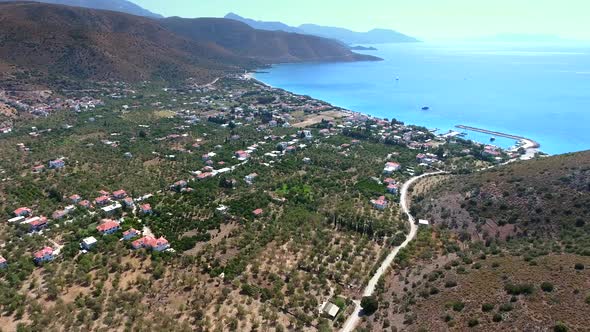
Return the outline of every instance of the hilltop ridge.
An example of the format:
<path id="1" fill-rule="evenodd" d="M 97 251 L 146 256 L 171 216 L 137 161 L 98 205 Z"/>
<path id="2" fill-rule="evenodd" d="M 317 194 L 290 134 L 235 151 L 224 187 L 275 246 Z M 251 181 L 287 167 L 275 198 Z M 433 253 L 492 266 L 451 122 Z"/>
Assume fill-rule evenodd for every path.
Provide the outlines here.
<path id="1" fill-rule="evenodd" d="M 349 45 L 354 44 L 368 44 L 391 43 L 420 42 L 416 38 L 403 34 L 394 30 L 386 29 L 374 29 L 367 32 L 358 32 L 343 28 L 337 27 L 324 26 L 313 24 L 303 24 L 297 27 L 290 26 L 281 22 L 273 22 L 259 21 L 242 17 L 234 13 L 229 13 L 224 18 L 240 21 L 247 24 L 253 28 L 265 30 L 292 32 L 317 36 L 327 38 L 334 39 Z"/>

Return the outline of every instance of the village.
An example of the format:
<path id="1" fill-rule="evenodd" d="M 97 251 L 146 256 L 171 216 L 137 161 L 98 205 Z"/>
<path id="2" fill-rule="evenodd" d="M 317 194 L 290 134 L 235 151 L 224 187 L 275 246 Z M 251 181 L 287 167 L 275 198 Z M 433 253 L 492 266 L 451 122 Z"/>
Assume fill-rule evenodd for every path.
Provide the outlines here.
<path id="1" fill-rule="evenodd" d="M 318 256 L 317 261 L 297 264 L 299 272 L 316 277 L 318 264 L 325 264 L 334 276 L 326 283 L 340 295 L 315 293 L 313 302 L 303 306 L 319 307 L 320 317 L 327 317 L 337 325 L 347 309 L 346 302 L 338 299 L 350 297 L 361 289 L 368 270 L 375 264 L 380 251 L 385 250 L 387 240 L 409 231 L 399 216 L 399 191 L 405 180 L 430 170 L 460 171 L 503 162 L 515 157 L 495 147 L 436 134 L 425 128 L 404 124 L 396 120 L 380 119 L 331 106 L 327 103 L 266 86 L 246 76 L 232 76 L 204 88 L 188 81 L 182 86 L 164 88 L 143 83 L 140 87 L 115 87 L 96 94 L 77 93 L 57 110 L 36 116 L 30 124 L 5 131 L 0 140 L 9 153 L 0 166 L 5 172 L 0 186 L 6 194 L 0 203 L 6 213 L 1 226 L 5 235 L 0 242 L 0 273 L 8 273 L 19 266 L 22 252 L 42 270 L 46 265 L 69 259 L 63 256 L 64 247 L 79 251 L 68 256 L 91 255 L 101 251 L 102 243 L 115 239 L 132 252 L 142 251 L 171 257 L 194 256 L 207 274 L 228 281 L 238 277 L 243 284 L 262 283 L 250 275 L 252 267 L 263 264 L 242 241 L 269 231 L 258 226 L 309 217 L 319 229 L 297 226 L 309 232 L 333 232 L 336 240 L 325 244 L 338 248 L 348 241 L 359 243 L 360 256 L 347 258 L 349 262 L 343 265 L 341 255 L 328 263 Z M 287 298 L 281 306 L 299 308 L 299 300 Z M 255 253 L 275 243 L 260 239 Z M 314 250 L 311 244 L 297 250 Z M 34 245 L 24 240 L 34 236 Z M 64 236 L 66 230 L 78 237 Z M 283 237 L 277 229 L 272 236 Z M 316 314 L 309 319 L 318 323 Z"/>

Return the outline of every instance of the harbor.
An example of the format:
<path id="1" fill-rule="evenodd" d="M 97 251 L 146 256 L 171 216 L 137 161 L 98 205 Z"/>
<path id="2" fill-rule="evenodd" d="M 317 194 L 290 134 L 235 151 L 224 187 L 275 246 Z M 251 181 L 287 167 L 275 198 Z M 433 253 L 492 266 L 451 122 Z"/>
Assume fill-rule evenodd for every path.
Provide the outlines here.
<path id="1" fill-rule="evenodd" d="M 537 142 L 531 139 L 522 136 L 510 134 L 479 128 L 463 125 L 457 125 L 454 127 L 461 129 L 465 131 L 471 131 L 491 135 L 492 137 L 496 136 L 515 140 L 519 142 L 519 144 L 511 150 L 516 151 L 521 148 L 525 149 L 525 154 L 522 155 L 520 159 L 525 160 L 532 159 L 539 151 L 541 145 Z"/>

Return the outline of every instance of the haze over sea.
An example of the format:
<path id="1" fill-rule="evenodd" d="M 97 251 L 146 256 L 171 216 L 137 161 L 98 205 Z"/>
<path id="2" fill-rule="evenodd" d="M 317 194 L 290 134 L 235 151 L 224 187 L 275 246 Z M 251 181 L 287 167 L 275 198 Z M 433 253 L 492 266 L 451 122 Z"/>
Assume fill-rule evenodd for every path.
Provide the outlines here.
<path id="1" fill-rule="evenodd" d="M 563 43 L 555 44 L 472 43 L 456 44 L 413 43 L 377 45 L 378 51 L 364 52 L 384 58 L 379 62 L 283 64 L 257 74 L 256 78 L 272 86 L 311 96 L 350 110 L 390 119 L 395 118 L 410 124 L 423 125 L 430 129 L 439 128 L 438 133 L 444 133 L 461 124 L 532 138 L 541 144 L 541 150 L 550 154 L 564 153 L 590 149 L 590 44 Z M 488 143 L 490 136 L 470 132 L 468 138 Z M 514 146 L 514 140 L 498 138 L 493 144 L 505 147 Z M 431 110 L 421 111 L 423 106 L 428 106 Z"/>

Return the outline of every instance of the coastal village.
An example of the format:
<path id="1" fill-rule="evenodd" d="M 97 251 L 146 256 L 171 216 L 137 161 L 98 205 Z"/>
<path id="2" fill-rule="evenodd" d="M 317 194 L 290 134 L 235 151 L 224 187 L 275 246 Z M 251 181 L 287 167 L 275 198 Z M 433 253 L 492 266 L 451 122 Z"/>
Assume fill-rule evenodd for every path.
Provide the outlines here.
<path id="1" fill-rule="evenodd" d="M 192 257 L 201 274 L 227 283 L 238 277 L 242 286 L 235 291 L 245 297 L 271 291 L 263 282 L 243 274 L 270 264 L 253 257 L 238 230 L 262 237 L 276 220 L 332 220 L 333 238 L 326 243 L 334 254 L 353 239 L 363 238 L 357 248 L 362 254 L 342 265 L 342 253 L 331 261 L 300 262 L 292 266 L 266 266 L 273 273 L 292 268 L 313 276 L 325 269 L 330 271 L 326 280 L 313 279 L 325 288 L 312 293 L 313 302 L 286 300 L 279 305 L 288 312 L 280 320 L 286 325 L 294 317 L 292 324 L 317 324 L 322 316 L 337 326 L 348 309 L 344 300 L 358 293 L 364 284 L 363 271 L 370 270 L 389 239 L 408 232 L 399 216 L 399 191 L 405 180 L 430 170 L 460 171 L 497 164 L 521 157 L 522 151 L 506 151 L 494 146 L 463 140 L 459 135 L 437 134 L 425 128 L 406 124 L 392 119 L 381 119 L 335 107 L 327 103 L 266 86 L 246 75 L 228 77 L 204 87 L 187 80 L 183 86 L 161 87 L 145 82 L 136 88 L 122 83 L 104 84 L 92 91 L 65 91 L 60 98 L 51 93 L 20 99 L 19 94 L 1 93 L 0 103 L 12 112 L 5 112 L 0 139 L 3 149 L 10 152 L 0 163 L 3 219 L 0 243 L 0 274 L 12 273 L 26 265 L 25 258 L 42 270 L 55 263 L 97 254 L 114 245 L 123 245 L 131 255 L 140 251 L 171 260 L 175 257 Z M 314 250 L 310 247 L 295 249 L 288 241 L 274 250 Z M 299 306 L 317 308 L 317 314 L 299 313 Z M 317 211 L 312 217 L 302 206 Z M 280 294 L 287 289 L 282 286 L 274 290 Z M 278 245 L 275 241 L 263 242 L 268 246 Z M 354 169 L 355 177 L 345 176 Z M 351 223 L 352 218 L 363 224 Z"/>

